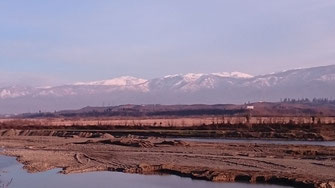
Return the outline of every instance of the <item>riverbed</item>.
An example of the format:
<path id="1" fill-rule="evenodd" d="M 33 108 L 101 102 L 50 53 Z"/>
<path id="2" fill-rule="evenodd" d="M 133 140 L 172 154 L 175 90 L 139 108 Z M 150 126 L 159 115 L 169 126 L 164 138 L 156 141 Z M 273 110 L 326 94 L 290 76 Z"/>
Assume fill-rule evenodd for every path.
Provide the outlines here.
<path id="1" fill-rule="evenodd" d="M 23 173 L 18 170 L 13 170 L 22 174 L 14 176 L 10 171 L 2 176 L 8 182 L 13 177 L 12 185 L 16 182 L 26 184 L 31 182 L 44 183 L 39 179 L 48 179 L 47 183 L 54 182 L 60 184 L 65 183 L 64 187 L 72 187 L 71 182 L 85 182 L 83 186 L 96 187 L 93 183 L 104 182 L 100 187 L 115 185 L 115 187 L 131 187 L 136 186 L 161 188 L 159 187 L 195 187 L 199 185 L 203 187 L 229 187 L 256 186 L 261 187 L 282 184 L 290 186 L 311 187 L 322 187 L 335 179 L 334 171 L 335 147 L 315 145 L 272 144 L 236 143 L 235 139 L 233 143 L 217 142 L 205 142 L 167 140 L 160 138 L 123 137 L 101 138 L 84 138 L 78 137 L 68 138 L 49 136 L 15 136 L 13 137 L 0 137 L 0 146 L 4 146 L 6 150 L 2 152 L 8 156 L 18 156 L 19 161 L 24 164 L 24 168 L 31 173 Z M 45 185 L 28 185 L 32 187 L 42 187 Z M 245 182 L 252 184 L 230 184 Z M 156 174 L 168 174 L 163 177 Z M 155 174 L 155 176 L 149 176 L 144 174 Z M 7 168 L 13 166 L 2 165 Z M 222 183 L 213 183 L 218 181 Z M 19 178 L 27 178 L 22 180 Z M 268 185 L 260 185 L 265 183 Z"/>
<path id="2" fill-rule="evenodd" d="M 94 187 L 99 188 L 107 188 L 111 187 L 120 188 L 131 188 L 135 187 L 140 188 L 183 188 L 187 187 L 200 188 L 204 187 L 209 188 L 285 188 L 282 186 L 239 183 L 218 183 L 206 181 L 195 180 L 169 175 L 144 175 L 130 174 L 115 172 L 110 172 L 106 171 L 102 172 L 95 172 L 65 175 L 58 173 L 61 169 L 55 169 L 44 172 L 34 173 L 28 173 L 22 169 L 23 165 L 19 164 L 14 157 L 0 156 L 0 176 L 1 186 L 8 184 L 8 188 L 25 188 L 29 187 L 40 188 L 57 188 L 61 187 L 82 188 L 90 188 Z"/>

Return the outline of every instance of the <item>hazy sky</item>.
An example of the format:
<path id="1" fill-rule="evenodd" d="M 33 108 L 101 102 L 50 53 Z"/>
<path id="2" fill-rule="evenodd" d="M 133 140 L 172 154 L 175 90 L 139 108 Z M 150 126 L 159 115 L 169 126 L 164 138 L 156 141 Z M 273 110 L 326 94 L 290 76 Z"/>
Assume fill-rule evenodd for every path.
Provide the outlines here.
<path id="1" fill-rule="evenodd" d="M 240 71 L 255 75 L 278 71 L 293 68 L 335 64 L 335 0 L 329 0 L 96 0 L 0 0 L 0 86 L 9 83 L 39 85 L 66 83 L 79 81 L 107 79 L 123 75 L 128 75 L 146 78 L 153 78 L 169 74 L 193 72 L 221 72 Z"/>

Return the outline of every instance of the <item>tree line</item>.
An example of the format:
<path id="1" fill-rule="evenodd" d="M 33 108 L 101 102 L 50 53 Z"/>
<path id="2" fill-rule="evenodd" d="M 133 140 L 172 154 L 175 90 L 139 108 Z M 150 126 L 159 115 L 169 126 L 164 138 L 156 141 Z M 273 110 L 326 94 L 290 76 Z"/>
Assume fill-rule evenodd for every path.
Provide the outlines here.
<path id="1" fill-rule="evenodd" d="M 298 103 L 303 104 L 307 103 L 320 104 L 335 104 L 335 100 L 334 100 L 327 98 L 315 98 L 311 99 L 307 98 L 295 99 L 289 98 L 285 98 L 280 100 L 282 101 L 280 102 L 289 103 Z"/>

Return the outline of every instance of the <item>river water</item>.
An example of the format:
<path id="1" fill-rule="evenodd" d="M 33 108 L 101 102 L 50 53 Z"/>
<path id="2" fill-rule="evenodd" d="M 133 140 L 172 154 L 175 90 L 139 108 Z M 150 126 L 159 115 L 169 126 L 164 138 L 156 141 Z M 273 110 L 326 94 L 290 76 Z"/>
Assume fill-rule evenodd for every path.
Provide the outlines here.
<path id="1" fill-rule="evenodd" d="M 154 175 L 145 175 L 129 174 L 113 172 L 97 172 L 65 175 L 57 173 L 61 170 L 59 169 L 54 169 L 46 172 L 34 173 L 28 173 L 22 169 L 22 165 L 17 162 L 14 157 L 0 156 L 0 187 L 17 188 L 92 188 L 158 188 L 185 188 L 189 187 L 196 188 L 271 188 L 286 188 L 282 186 L 272 185 L 261 185 L 237 183 L 218 183 L 195 180 L 188 178 L 183 178 L 176 176 L 172 176 L 168 175 L 164 176 Z"/>
<path id="2" fill-rule="evenodd" d="M 202 138 L 174 138 L 173 140 L 193 141 L 202 142 L 206 142 L 225 143 L 239 143 L 266 144 L 288 145 L 292 144 L 293 145 L 308 145 L 327 146 L 335 146 L 335 141 L 300 141 L 280 140 L 266 140 L 238 139 L 220 139 Z"/>

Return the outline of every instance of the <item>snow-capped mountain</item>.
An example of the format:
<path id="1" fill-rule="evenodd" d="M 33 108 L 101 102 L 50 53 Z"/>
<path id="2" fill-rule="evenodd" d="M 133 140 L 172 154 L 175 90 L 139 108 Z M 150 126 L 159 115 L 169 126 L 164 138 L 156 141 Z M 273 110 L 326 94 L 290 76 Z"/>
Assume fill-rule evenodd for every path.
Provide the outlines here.
<path id="1" fill-rule="evenodd" d="M 81 85 L 92 86 L 96 85 L 111 86 L 130 86 L 142 84 L 146 82 L 147 82 L 147 80 L 133 77 L 129 76 L 122 76 L 124 77 L 115 78 L 110 80 L 106 80 L 90 82 L 82 82 L 74 83 L 74 85 Z"/>
<path id="2" fill-rule="evenodd" d="M 115 105 L 131 103 L 137 104 L 158 103 L 163 104 L 218 103 L 243 103 L 249 101 L 278 101 L 282 98 L 305 98 L 322 97 L 335 98 L 335 65 L 328 66 L 300 69 L 291 70 L 256 76 L 238 72 L 226 73 L 226 72 L 206 74 L 195 73 L 171 75 L 166 76 L 149 80 L 127 76 L 107 80 L 88 82 L 83 82 L 53 87 L 22 87 L 16 86 L 0 88 L 0 113 L 33 112 L 40 110 L 45 111 L 49 111 L 73 108 L 78 108 L 89 105 L 99 106 L 104 104 L 107 105 Z"/>
<path id="3" fill-rule="evenodd" d="M 8 87 L 2 88 L 0 90 L 0 99 L 13 98 L 22 97 L 31 94 L 33 92 L 34 88 L 26 87 L 10 86 L 12 87 Z"/>
<path id="4" fill-rule="evenodd" d="M 165 90 L 186 91 L 197 91 L 203 89 L 208 89 L 212 88 L 213 89 L 222 85 L 230 85 L 238 81 L 253 78 L 253 76 L 243 73 L 238 72 L 234 72 L 230 73 L 222 72 L 223 73 L 201 74 L 197 74 L 191 73 L 183 75 L 182 74 L 174 75 L 169 75 L 162 78 L 157 78 L 149 81 L 149 90 L 153 91 L 158 90 Z"/>

